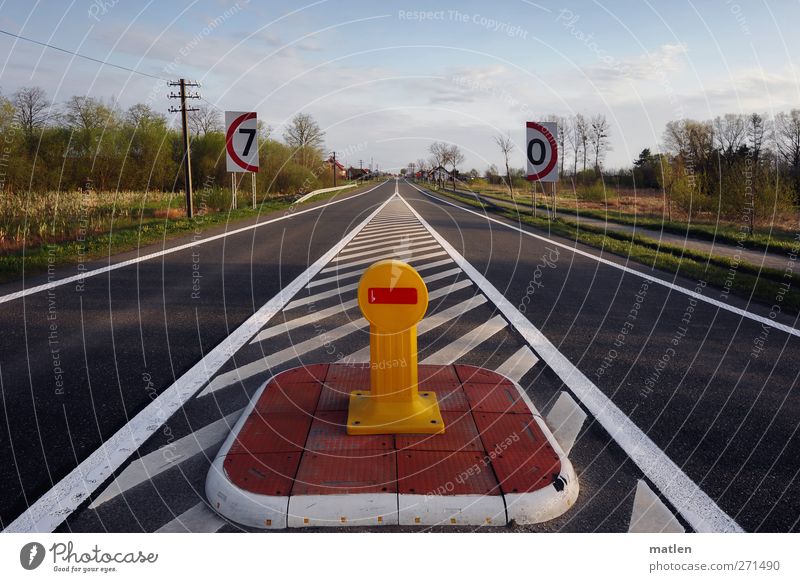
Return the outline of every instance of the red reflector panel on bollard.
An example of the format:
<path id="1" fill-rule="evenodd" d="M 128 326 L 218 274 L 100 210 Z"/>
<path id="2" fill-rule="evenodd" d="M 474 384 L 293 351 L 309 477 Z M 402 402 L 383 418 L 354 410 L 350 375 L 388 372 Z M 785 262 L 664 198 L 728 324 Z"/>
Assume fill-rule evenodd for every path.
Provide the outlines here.
<path id="1" fill-rule="evenodd" d="M 379 288 L 371 287 L 368 291 L 369 304 L 417 304 L 417 289 L 408 287 L 386 288 Z"/>

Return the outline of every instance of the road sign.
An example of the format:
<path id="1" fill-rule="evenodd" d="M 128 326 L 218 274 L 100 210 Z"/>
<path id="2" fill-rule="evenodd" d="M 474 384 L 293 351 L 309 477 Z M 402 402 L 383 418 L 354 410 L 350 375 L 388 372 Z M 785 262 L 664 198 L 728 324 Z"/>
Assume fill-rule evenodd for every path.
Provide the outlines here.
<path id="1" fill-rule="evenodd" d="M 258 172 L 259 166 L 257 130 L 257 112 L 247 112 L 225 111 L 226 135 L 226 167 L 228 172 Z"/>
<path id="2" fill-rule="evenodd" d="M 527 180 L 545 182 L 558 182 L 558 152 L 557 139 L 558 133 L 557 122 L 527 122 L 526 143 L 527 173 Z"/>

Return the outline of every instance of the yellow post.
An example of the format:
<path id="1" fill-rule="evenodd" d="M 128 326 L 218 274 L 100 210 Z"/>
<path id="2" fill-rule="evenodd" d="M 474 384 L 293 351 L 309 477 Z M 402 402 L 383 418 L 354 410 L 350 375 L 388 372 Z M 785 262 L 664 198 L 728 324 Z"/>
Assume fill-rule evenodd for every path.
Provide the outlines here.
<path id="1" fill-rule="evenodd" d="M 353 435 L 403 433 L 432 434 L 445 432 L 435 392 L 418 390 L 417 325 L 427 311 L 428 291 L 420 275 L 406 263 L 394 260 L 382 260 L 370 266 L 361 277 L 358 290 L 359 305 L 364 316 L 370 323 L 370 347 L 371 383 L 369 391 L 359 390 L 350 394 L 347 433 Z"/>

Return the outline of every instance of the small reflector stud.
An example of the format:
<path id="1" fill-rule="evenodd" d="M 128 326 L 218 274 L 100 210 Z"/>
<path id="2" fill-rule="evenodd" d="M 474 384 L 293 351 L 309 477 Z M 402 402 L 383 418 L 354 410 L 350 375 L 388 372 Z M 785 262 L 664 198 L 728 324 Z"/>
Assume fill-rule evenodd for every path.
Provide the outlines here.
<path id="1" fill-rule="evenodd" d="M 417 295 L 417 289 L 412 287 L 398 287 L 394 288 L 382 287 L 370 287 L 368 290 L 368 300 L 370 304 L 417 304 L 418 300 Z"/>

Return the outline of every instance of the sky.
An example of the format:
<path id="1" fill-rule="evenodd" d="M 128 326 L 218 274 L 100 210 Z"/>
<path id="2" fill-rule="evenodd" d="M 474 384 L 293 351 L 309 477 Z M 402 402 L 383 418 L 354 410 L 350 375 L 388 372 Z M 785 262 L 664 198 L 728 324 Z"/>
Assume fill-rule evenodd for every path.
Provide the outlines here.
<path id="1" fill-rule="evenodd" d="M 256 111 L 278 136 L 297 112 L 311 113 L 325 131 L 325 146 L 348 164 L 370 163 L 394 172 L 419 158 L 428 158 L 428 147 L 434 140 L 457 144 L 466 155 L 462 169 L 501 165 L 501 155 L 492 137 L 509 132 L 516 146 L 511 163 L 522 168 L 525 122 L 555 115 L 605 115 L 610 125 L 610 147 L 604 166 L 609 169 L 628 166 L 643 148 L 659 149 L 667 121 L 680 118 L 707 119 L 727 113 L 761 112 L 771 115 L 800 106 L 800 35 L 796 34 L 800 5 L 797 1 L 764 2 L 739 0 L 560 2 L 516 0 L 481 2 L 303 0 L 299 2 L 230 0 L 162 1 L 101 0 L 69 2 L 18 0 L 0 2 L 0 29 L 144 73 L 132 73 L 0 34 L 0 92 L 7 97 L 21 86 L 40 85 L 58 105 L 73 95 L 88 95 L 127 107 L 142 102 L 166 114 L 169 107 L 167 80 L 183 77 L 200 82 L 202 98 L 220 110 Z"/>

